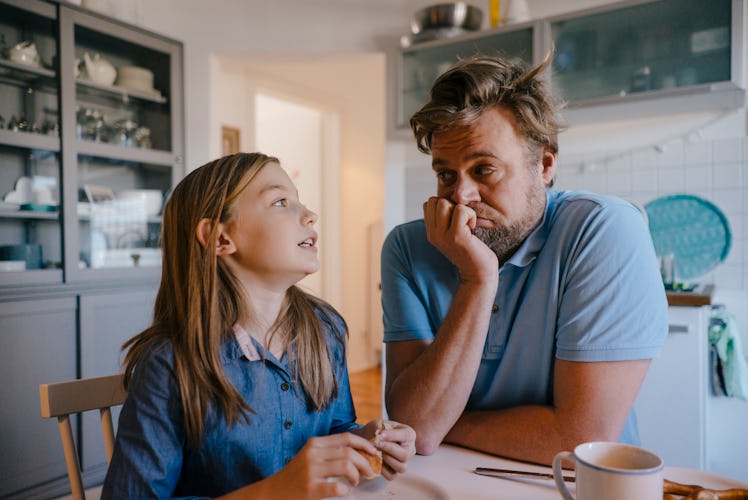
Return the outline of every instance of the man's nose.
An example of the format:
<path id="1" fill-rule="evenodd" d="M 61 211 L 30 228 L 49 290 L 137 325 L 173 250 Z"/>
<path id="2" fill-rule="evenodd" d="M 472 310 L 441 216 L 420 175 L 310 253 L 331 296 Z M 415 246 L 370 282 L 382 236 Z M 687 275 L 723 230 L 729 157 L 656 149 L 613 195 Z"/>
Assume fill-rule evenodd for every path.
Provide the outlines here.
<path id="1" fill-rule="evenodd" d="M 454 185 L 451 197 L 454 203 L 466 205 L 471 202 L 479 201 L 480 197 L 478 187 L 474 181 L 466 176 L 458 179 Z"/>

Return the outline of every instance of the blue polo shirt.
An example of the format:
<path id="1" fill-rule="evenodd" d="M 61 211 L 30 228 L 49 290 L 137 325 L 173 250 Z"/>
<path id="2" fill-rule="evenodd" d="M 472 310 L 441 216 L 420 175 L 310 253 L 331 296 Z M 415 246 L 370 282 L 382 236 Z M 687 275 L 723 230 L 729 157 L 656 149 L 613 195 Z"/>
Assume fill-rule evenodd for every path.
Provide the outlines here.
<path id="1" fill-rule="evenodd" d="M 216 497 L 265 478 L 279 471 L 302 448 L 309 438 L 343 432 L 357 427 L 345 360 L 344 325 L 341 318 L 335 315 L 339 335 L 332 332 L 330 323 L 321 316 L 336 377 L 338 395 L 322 412 L 311 409 L 301 385 L 296 381 L 293 368 L 286 355 L 279 361 L 258 342 L 240 329 L 221 346 L 221 359 L 227 377 L 255 412 L 249 416 L 249 422 L 228 427 L 222 414 L 213 407 L 208 415 L 201 444 L 198 450 L 186 446 L 185 426 L 172 346 L 168 341 L 155 348 L 136 367 L 119 419 L 115 448 L 103 488 L 102 498 Z"/>
<path id="2" fill-rule="evenodd" d="M 573 361 L 617 361 L 655 358 L 659 355 L 668 331 L 666 297 L 649 231 L 639 210 L 624 200 L 578 191 L 549 191 L 543 220 L 510 259 L 499 268 L 499 284 L 480 366 L 466 409 L 471 410 L 499 409 L 523 405 L 553 405 L 553 371 L 555 358 Z M 396 226 L 386 238 L 382 253 L 382 301 L 384 312 L 384 342 L 434 338 L 448 311 L 459 283 L 458 270 L 427 239 L 423 219 Z M 632 409 L 621 437 L 622 442 L 639 444 L 638 432 Z"/>

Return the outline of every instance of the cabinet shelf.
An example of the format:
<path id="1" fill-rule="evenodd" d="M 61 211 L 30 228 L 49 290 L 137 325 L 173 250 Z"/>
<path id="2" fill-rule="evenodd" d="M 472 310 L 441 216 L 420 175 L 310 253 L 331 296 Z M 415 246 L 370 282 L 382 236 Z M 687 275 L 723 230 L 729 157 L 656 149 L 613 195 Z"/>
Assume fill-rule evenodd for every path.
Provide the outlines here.
<path id="1" fill-rule="evenodd" d="M 97 157 L 163 166 L 172 166 L 177 163 L 173 152 L 161 151 L 150 149 L 127 147 L 111 144 L 94 142 L 78 139 L 75 145 L 79 154 Z"/>
<path id="2" fill-rule="evenodd" d="M 20 84 L 33 85 L 37 84 L 41 82 L 51 85 L 55 85 L 56 72 L 52 70 L 42 67 L 37 67 L 20 63 L 6 59 L 0 59 L 0 78 Z"/>
<path id="3" fill-rule="evenodd" d="M 103 97 L 116 100 L 119 102 L 128 103 L 131 98 L 143 101 L 161 104 L 166 104 L 169 100 L 157 91 L 148 92 L 124 88 L 114 85 L 101 84 L 77 78 L 76 82 L 78 90 L 80 94 L 98 97 Z"/>
<path id="4" fill-rule="evenodd" d="M 0 130 L 0 145 L 31 149 L 45 150 L 55 152 L 60 152 L 60 137 L 27 132 L 16 132 L 8 130 Z"/>
<path id="5" fill-rule="evenodd" d="M 42 220 L 46 220 L 57 221 L 59 218 L 59 211 L 54 211 L 44 212 L 40 211 L 20 210 L 0 210 L 0 219 L 19 219 Z"/>
<path id="6" fill-rule="evenodd" d="M 55 283 L 59 283 L 62 278 L 62 270 L 58 269 L 30 269 L 22 271 L 6 271 L 0 272 L 0 286 L 27 285 L 38 285 Z"/>

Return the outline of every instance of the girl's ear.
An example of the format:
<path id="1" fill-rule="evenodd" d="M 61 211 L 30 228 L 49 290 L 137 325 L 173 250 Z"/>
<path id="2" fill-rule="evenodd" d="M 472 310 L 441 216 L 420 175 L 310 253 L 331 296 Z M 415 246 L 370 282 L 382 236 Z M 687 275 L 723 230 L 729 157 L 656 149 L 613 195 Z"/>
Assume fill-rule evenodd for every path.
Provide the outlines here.
<path id="1" fill-rule="evenodd" d="M 225 227 L 223 224 L 219 223 L 217 227 L 218 232 L 216 246 L 216 255 L 227 255 L 235 252 L 235 247 L 229 234 L 225 231 Z M 209 235 L 213 227 L 213 223 L 209 218 L 204 218 L 199 221 L 195 231 L 197 240 L 203 247 L 207 247 Z"/>

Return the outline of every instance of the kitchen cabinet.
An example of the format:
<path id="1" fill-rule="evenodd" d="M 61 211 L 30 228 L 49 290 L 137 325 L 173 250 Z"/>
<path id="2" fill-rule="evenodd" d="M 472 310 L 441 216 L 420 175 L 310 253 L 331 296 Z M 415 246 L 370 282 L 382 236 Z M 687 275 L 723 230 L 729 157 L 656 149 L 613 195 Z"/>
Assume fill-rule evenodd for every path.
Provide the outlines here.
<path id="1" fill-rule="evenodd" d="M 0 195 L 4 196 L 0 204 L 0 246 L 6 251 L 8 245 L 32 245 L 43 250 L 41 259 L 32 266 L 18 257 L 4 256 L 0 273 L 0 286 L 12 283 L 40 284 L 61 282 L 62 251 L 61 236 L 62 226 L 58 208 L 53 202 L 60 200 L 61 171 L 59 125 L 59 82 L 55 62 L 58 58 L 56 10 L 52 4 L 30 0 L 26 2 L 0 3 L 3 13 L 0 19 L 0 50 L 8 56 L 10 48 L 27 41 L 33 41 L 40 65 L 17 62 L 31 53 L 17 48 L 12 59 L 0 57 Z M 42 208 L 29 199 L 32 178 L 39 184 L 38 191 L 46 193 L 48 204 Z M 10 264 L 20 264 L 23 269 L 13 270 Z"/>
<path id="2" fill-rule="evenodd" d="M 111 293 L 82 294 L 79 298 L 80 317 L 80 366 L 81 378 L 87 378 L 108 375 L 120 371 L 124 356 L 121 349 L 124 342 L 150 325 L 155 295 L 157 290 L 155 286 L 149 289 Z M 82 472 L 87 482 L 96 483 L 103 481 L 107 467 L 103 440 L 101 438 L 100 416 L 90 412 L 82 415 L 81 422 L 82 432 L 81 461 Z M 112 416 L 115 429 L 121 407 L 112 408 Z"/>
<path id="3" fill-rule="evenodd" d="M 140 279 L 155 275 L 160 264 L 159 234 L 161 206 L 170 189 L 183 174 L 182 47 L 181 43 L 70 5 L 36 0 L 0 0 L 4 15 L 0 24 L 0 42 L 7 47 L 0 59 L 0 124 L 0 195 L 0 246 L 37 245 L 43 250 L 40 267 L 0 272 L 0 286 Z M 39 61 L 18 51 L 30 44 L 34 46 Z"/>
<path id="4" fill-rule="evenodd" d="M 39 383 L 76 379 L 76 299 L 61 298 L 8 301 L 0 303 L 0 378 L 4 381 L 0 388 L 0 450 L 0 497 L 4 498 L 38 485 L 35 495 L 19 493 L 18 498 L 53 497 L 43 484 L 56 480 L 67 480 L 66 468 L 56 421 L 41 419 L 39 407 Z"/>
<path id="5" fill-rule="evenodd" d="M 65 220 L 76 221 L 65 225 L 64 240 L 74 248 L 65 254 L 65 276 L 68 281 L 84 281 L 152 274 L 154 267 L 160 266 L 159 232 L 161 204 L 169 189 L 182 175 L 183 140 L 182 113 L 182 44 L 80 10 L 61 8 L 60 14 L 61 89 L 63 113 L 62 133 L 64 178 Z M 123 71 L 134 66 L 151 73 L 152 82 L 134 85 L 121 81 Z M 118 74 L 115 81 L 91 79 L 90 74 L 102 74 L 106 78 L 108 64 L 117 68 Z M 82 61 L 79 76 L 74 74 L 78 61 Z M 154 205 L 149 197 L 155 195 Z"/>
<path id="6" fill-rule="evenodd" d="M 422 43 L 402 50 L 400 57 L 399 87 L 398 126 L 406 127 L 411 116 L 426 103 L 428 92 L 435 79 L 458 60 L 477 53 L 490 54 L 501 54 L 511 57 L 517 57 L 529 62 L 537 58 L 534 49 L 540 36 L 538 26 L 532 23 L 524 23 L 508 28 L 501 28 L 485 32 L 474 33 L 453 39 L 445 39 Z"/>
<path id="7" fill-rule="evenodd" d="M 626 104 L 615 108 L 616 114 L 625 117 L 651 110 L 651 98 L 658 98 L 661 104 L 655 112 L 684 111 L 740 107 L 744 102 L 743 61 L 743 17 L 744 2 L 740 0 L 716 0 L 709 2 L 698 0 L 673 0 L 647 1 L 635 0 L 563 15 L 547 19 L 546 44 L 552 43 L 556 50 L 553 62 L 551 79 L 555 94 L 569 103 L 569 116 L 572 121 L 600 116 L 600 106 Z"/>
<path id="8" fill-rule="evenodd" d="M 549 76 L 555 95 L 567 104 L 565 118 L 571 124 L 599 120 L 607 117 L 630 118 L 677 112 L 730 109 L 742 106 L 745 102 L 744 61 L 744 2 L 740 0 L 716 0 L 712 2 L 697 0 L 629 0 L 541 19 L 528 23 L 506 26 L 497 30 L 483 31 L 439 41 L 417 44 L 401 50 L 398 89 L 398 127 L 407 126 L 409 118 L 425 101 L 428 90 L 436 77 L 459 58 L 478 52 L 519 56 L 537 65 L 550 50 L 556 50 Z"/>
<path id="9" fill-rule="evenodd" d="M 660 356 L 652 362 L 635 404 L 642 446 L 659 454 L 667 465 L 706 470 L 706 433 L 707 401 L 709 385 L 708 364 L 709 348 L 707 332 L 710 306 L 695 307 L 669 307 L 669 333 Z"/>
<path id="10" fill-rule="evenodd" d="M 0 339 L 0 356 L 5 380 L 18 380 L 4 388 L 0 447 L 4 452 L 0 498 L 56 497 L 70 491 L 56 422 L 39 417 L 38 384 L 112 373 L 120 369 L 120 345 L 150 324 L 161 264 L 160 237 L 162 203 L 183 174 L 184 135 L 182 43 L 59 0 L 0 0 L 0 180 Z M 101 481 L 105 467 L 95 443 L 101 442 L 97 425 L 87 416 L 74 425 L 87 487 Z M 4 248 L 41 249 L 41 257 L 19 269 L 4 261 Z M 35 52 L 18 52 L 33 45 Z"/>
<path id="11" fill-rule="evenodd" d="M 748 417 L 748 402 L 713 394 L 711 387 L 712 370 L 708 337 L 708 329 L 711 305 L 691 307 L 669 306 L 669 333 L 660 357 L 653 360 L 635 403 L 635 407 L 642 446 L 659 454 L 667 466 L 687 467 L 721 474 L 748 482 L 748 470 L 745 466 L 748 455 L 748 436 L 743 429 Z M 734 306 L 728 306 L 728 311 L 745 305 L 745 297 Z"/>

